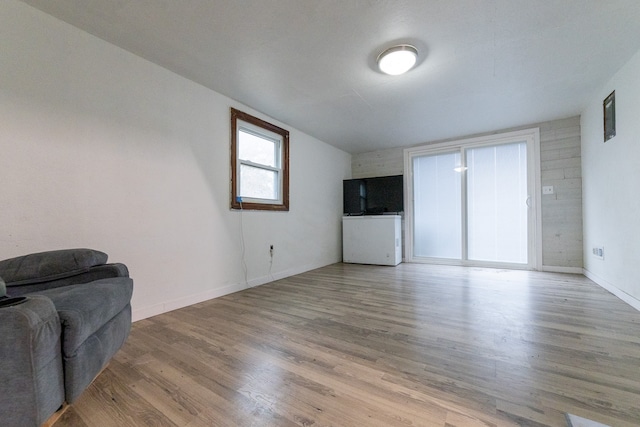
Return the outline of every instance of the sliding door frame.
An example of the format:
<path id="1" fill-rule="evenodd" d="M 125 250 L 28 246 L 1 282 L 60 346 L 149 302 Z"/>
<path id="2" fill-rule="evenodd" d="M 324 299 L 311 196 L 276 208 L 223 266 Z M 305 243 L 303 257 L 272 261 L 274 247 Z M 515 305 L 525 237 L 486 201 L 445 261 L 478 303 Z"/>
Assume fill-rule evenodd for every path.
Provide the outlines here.
<path id="1" fill-rule="evenodd" d="M 405 262 L 459 265 L 536 270 L 542 270 L 542 239 L 540 177 L 540 139 L 539 128 L 531 128 L 522 130 L 451 141 L 408 148 L 404 150 L 404 190 L 405 234 Z M 452 259 L 418 257 L 414 256 L 414 207 L 413 162 L 414 158 L 445 153 L 460 152 L 461 156 L 462 166 L 466 166 L 466 150 L 472 148 L 500 145 L 524 141 L 527 143 L 528 205 L 528 260 L 527 264 L 492 262 L 468 260 L 467 239 L 467 188 L 466 170 L 461 180 L 462 187 L 461 196 L 462 222 L 461 226 L 462 242 L 462 256 L 460 260 Z"/>

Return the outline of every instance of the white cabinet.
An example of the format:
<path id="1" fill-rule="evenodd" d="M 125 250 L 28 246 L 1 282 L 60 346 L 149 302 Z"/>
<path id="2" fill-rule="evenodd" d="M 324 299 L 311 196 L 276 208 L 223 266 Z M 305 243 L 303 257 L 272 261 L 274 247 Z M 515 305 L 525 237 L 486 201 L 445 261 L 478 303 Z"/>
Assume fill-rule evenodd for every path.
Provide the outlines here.
<path id="1" fill-rule="evenodd" d="M 343 262 L 348 263 L 374 264 L 381 265 L 398 265 L 402 260 L 401 215 L 375 215 L 373 216 L 345 216 L 342 221 L 343 227 Z"/>

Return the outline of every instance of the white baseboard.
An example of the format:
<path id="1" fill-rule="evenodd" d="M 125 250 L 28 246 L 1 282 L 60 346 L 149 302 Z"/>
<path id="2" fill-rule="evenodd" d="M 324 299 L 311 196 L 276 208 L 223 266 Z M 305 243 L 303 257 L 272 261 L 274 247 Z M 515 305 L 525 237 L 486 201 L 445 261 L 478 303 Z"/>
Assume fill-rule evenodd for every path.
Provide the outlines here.
<path id="1" fill-rule="evenodd" d="M 132 315 L 133 322 L 141 320 L 164 313 L 223 296 L 250 288 L 262 285 L 270 282 L 288 277 L 325 266 L 326 264 L 321 265 L 304 265 L 250 280 L 246 283 L 240 283 L 218 288 L 201 293 L 190 295 L 150 306 L 139 308 L 133 308 Z"/>
<path id="2" fill-rule="evenodd" d="M 542 271 L 549 272 L 565 273 L 574 274 L 583 274 L 583 269 L 580 267 L 571 267 L 553 266 L 549 266 L 543 265 L 542 267 Z"/>
<path id="3" fill-rule="evenodd" d="M 219 297 L 243 290 L 252 287 L 259 286 L 277 280 L 306 272 L 318 268 L 325 266 L 323 265 L 305 265 L 278 272 L 273 274 L 252 279 L 247 283 L 243 283 L 235 284 L 211 290 L 203 293 L 191 295 L 138 309 L 134 308 L 132 315 L 134 322 L 150 317 Z M 640 312 L 640 301 L 632 296 L 619 289 L 610 283 L 585 269 L 570 267 L 542 266 L 543 271 L 576 274 L 583 274 L 600 286 L 613 294 Z"/>
<path id="4" fill-rule="evenodd" d="M 197 294 L 195 294 L 153 305 L 141 308 L 133 308 L 132 315 L 132 320 L 134 322 L 164 313 L 212 299 L 243 290 L 248 287 L 244 284 L 235 284 Z"/>
<path id="5" fill-rule="evenodd" d="M 583 268 L 583 273 L 586 277 L 590 279 L 600 286 L 613 294 L 640 312 L 640 300 L 639 300 L 616 287 L 612 284 Z"/>
<path id="6" fill-rule="evenodd" d="M 325 264 L 317 265 L 311 264 L 300 266 L 275 273 L 257 278 L 251 279 L 248 283 L 248 287 L 253 287 L 265 284 L 273 281 L 278 280 L 289 277 L 332 264 Z"/>

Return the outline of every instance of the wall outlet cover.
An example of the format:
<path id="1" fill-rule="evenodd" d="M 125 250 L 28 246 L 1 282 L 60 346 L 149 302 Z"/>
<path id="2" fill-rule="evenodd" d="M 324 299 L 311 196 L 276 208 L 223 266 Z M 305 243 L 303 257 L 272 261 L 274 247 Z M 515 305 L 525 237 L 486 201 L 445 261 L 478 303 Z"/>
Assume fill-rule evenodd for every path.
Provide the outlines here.
<path id="1" fill-rule="evenodd" d="M 604 260 L 604 247 L 593 247 L 592 249 L 592 253 L 596 258 Z"/>

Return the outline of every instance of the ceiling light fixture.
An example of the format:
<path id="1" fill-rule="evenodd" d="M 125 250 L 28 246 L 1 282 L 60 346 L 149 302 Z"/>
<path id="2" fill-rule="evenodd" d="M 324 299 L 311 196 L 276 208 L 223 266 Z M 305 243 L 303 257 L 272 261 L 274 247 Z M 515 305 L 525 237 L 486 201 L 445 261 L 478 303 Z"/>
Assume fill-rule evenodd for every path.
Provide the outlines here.
<path id="1" fill-rule="evenodd" d="M 418 52 L 414 46 L 406 44 L 401 44 L 387 49 L 378 56 L 377 61 L 379 69 L 383 72 L 390 75 L 399 75 L 407 72 L 416 64 Z"/>

